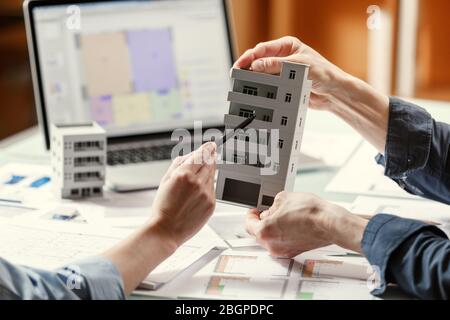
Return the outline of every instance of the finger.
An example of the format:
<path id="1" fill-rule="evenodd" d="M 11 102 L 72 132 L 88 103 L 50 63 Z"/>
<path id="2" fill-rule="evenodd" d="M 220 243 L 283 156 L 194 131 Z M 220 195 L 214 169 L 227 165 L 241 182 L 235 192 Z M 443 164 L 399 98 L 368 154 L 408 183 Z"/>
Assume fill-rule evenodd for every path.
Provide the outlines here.
<path id="1" fill-rule="evenodd" d="M 263 220 L 267 218 L 272 214 L 270 208 L 267 210 L 263 211 L 260 215 L 260 219 Z"/>
<path id="2" fill-rule="evenodd" d="M 205 164 L 198 172 L 197 174 L 198 178 L 202 184 L 204 184 L 208 183 L 211 179 L 211 178 L 214 179 L 215 171 L 215 165 L 213 164 Z"/>
<path id="3" fill-rule="evenodd" d="M 250 235 L 255 236 L 258 231 L 260 227 L 261 220 L 260 219 L 260 214 L 258 210 L 256 209 L 251 209 L 250 211 L 249 209 L 246 219 L 246 224 L 245 226 L 247 231 Z"/>
<path id="4" fill-rule="evenodd" d="M 287 58 L 274 57 L 270 57 L 268 58 L 264 58 L 258 59 L 252 62 L 251 67 L 252 71 L 270 74 L 277 74 L 281 73 L 282 63 L 287 60 L 285 59 Z"/>
<path id="5" fill-rule="evenodd" d="M 177 169 L 180 171 L 189 171 L 195 174 L 199 172 L 202 167 L 211 163 L 215 163 L 216 155 L 215 157 L 216 149 L 216 144 L 212 142 L 208 142 L 195 151 L 191 153 L 188 157 Z"/>
<path id="6" fill-rule="evenodd" d="M 261 58 L 256 60 L 252 63 L 251 68 L 253 71 L 258 72 L 272 74 L 277 74 L 281 73 L 282 65 L 286 61 L 304 64 L 308 64 L 308 58 L 301 54 L 295 54 L 285 57 L 271 57 Z"/>
<path id="7" fill-rule="evenodd" d="M 236 61 L 234 67 L 239 68 L 249 68 L 255 60 L 262 58 L 269 57 L 280 57 L 287 56 L 292 54 L 293 45 L 292 41 L 287 38 L 283 38 L 274 40 L 258 44 L 255 48 L 248 50 Z"/>
<path id="8" fill-rule="evenodd" d="M 170 177 L 174 170 L 180 166 L 188 157 L 188 155 L 183 155 L 185 156 L 180 156 L 175 158 L 172 162 L 169 168 L 163 178 L 163 180 L 168 179 L 166 178 Z"/>

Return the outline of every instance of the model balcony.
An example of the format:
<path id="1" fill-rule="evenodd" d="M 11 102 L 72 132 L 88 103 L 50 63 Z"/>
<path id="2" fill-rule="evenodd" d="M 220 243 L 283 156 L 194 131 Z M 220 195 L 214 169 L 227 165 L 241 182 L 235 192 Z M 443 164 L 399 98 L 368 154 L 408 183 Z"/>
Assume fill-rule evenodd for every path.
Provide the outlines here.
<path id="1" fill-rule="evenodd" d="M 241 116 L 233 114 L 226 114 L 224 117 L 225 126 L 229 129 L 234 128 L 244 121 L 244 120 L 249 117 L 245 116 Z M 256 129 L 256 130 L 263 129 L 269 130 L 272 129 L 271 125 L 271 121 L 265 121 L 257 119 L 253 121 L 249 127 Z"/>
<path id="2" fill-rule="evenodd" d="M 103 175 L 99 172 L 92 171 L 90 172 L 78 172 L 74 173 L 73 177 L 75 182 L 100 182 L 104 180 L 104 179 Z"/>
<path id="3" fill-rule="evenodd" d="M 102 166 L 104 162 L 103 157 L 97 156 L 88 156 L 86 157 L 75 157 L 73 161 L 74 163 L 73 162 L 74 167 L 91 167 Z"/>
<path id="4" fill-rule="evenodd" d="M 228 101 L 241 104 L 257 106 L 258 107 L 274 109 L 276 105 L 277 101 L 274 99 L 258 96 L 236 92 L 229 92 L 228 97 Z"/>
<path id="5" fill-rule="evenodd" d="M 263 73 L 259 73 L 247 70 L 241 69 L 233 69 L 232 72 L 231 77 L 237 81 L 243 81 L 252 82 L 265 85 L 272 86 L 277 85 L 281 81 L 281 77 L 278 75 L 272 75 Z"/>
<path id="6" fill-rule="evenodd" d="M 86 141 L 82 142 L 75 142 L 73 145 L 74 151 L 76 152 L 95 151 L 103 151 L 104 149 L 104 143 L 101 141 Z"/>

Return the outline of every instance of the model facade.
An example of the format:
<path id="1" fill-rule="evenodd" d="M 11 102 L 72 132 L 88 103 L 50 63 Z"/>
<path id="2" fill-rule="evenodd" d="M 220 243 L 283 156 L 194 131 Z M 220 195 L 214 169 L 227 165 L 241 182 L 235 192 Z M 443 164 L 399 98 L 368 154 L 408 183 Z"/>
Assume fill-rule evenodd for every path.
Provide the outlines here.
<path id="1" fill-rule="evenodd" d="M 51 129 L 51 152 L 53 179 L 53 185 L 58 196 L 71 199 L 102 195 L 105 181 L 106 155 L 106 134 L 103 128 L 94 122 L 89 124 L 73 125 L 53 125 Z"/>
<path id="2" fill-rule="evenodd" d="M 233 87 L 228 97 L 230 104 L 229 114 L 225 115 L 225 128 L 230 130 L 255 113 L 256 119 L 246 129 L 236 133 L 235 137 L 224 145 L 222 155 L 225 162 L 219 168 L 216 190 L 216 196 L 218 200 L 248 207 L 256 207 L 261 210 L 266 209 L 272 205 L 275 196 L 283 190 L 293 191 L 297 170 L 297 166 L 303 132 L 312 83 L 308 79 L 309 66 L 284 61 L 280 75 L 272 75 L 237 69 L 232 69 Z"/>

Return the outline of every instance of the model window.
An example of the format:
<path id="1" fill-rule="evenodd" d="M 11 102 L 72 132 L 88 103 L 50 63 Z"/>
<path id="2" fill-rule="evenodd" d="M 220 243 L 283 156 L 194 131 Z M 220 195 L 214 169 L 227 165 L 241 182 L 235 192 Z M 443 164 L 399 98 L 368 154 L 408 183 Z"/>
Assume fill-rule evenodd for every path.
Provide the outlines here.
<path id="1" fill-rule="evenodd" d="M 284 140 L 281 140 L 280 138 L 279 143 L 279 149 L 282 149 L 284 145 Z"/>
<path id="2" fill-rule="evenodd" d="M 233 154 L 233 162 L 237 164 L 245 164 L 245 159 L 244 157 L 237 154 Z"/>
<path id="3" fill-rule="evenodd" d="M 255 87 L 248 86 L 244 86 L 243 91 L 244 95 L 245 94 L 256 96 L 258 95 L 258 89 Z"/>
<path id="4" fill-rule="evenodd" d="M 85 197 L 90 196 L 90 192 L 91 193 L 89 188 L 83 188 L 81 192 L 82 196 Z"/>
<path id="5" fill-rule="evenodd" d="M 284 116 L 283 116 L 281 120 L 281 125 L 283 126 L 287 126 L 288 120 L 288 118 Z"/>
<path id="6" fill-rule="evenodd" d="M 299 149 L 298 148 L 298 141 L 297 139 L 295 146 L 295 150 Z"/>
<path id="7" fill-rule="evenodd" d="M 278 163 L 274 163 L 273 168 L 273 169 L 277 174 L 279 172 L 280 168 L 280 164 Z"/>
<path id="8" fill-rule="evenodd" d="M 270 116 L 268 115 L 264 115 L 262 120 L 266 122 L 270 122 L 271 120 L 270 121 Z"/>
<path id="9" fill-rule="evenodd" d="M 243 117 L 248 118 L 252 116 L 254 112 L 252 111 L 254 110 L 244 109 L 241 108 L 239 114 L 240 117 Z"/>
<path id="10" fill-rule="evenodd" d="M 275 94 L 272 92 L 268 92 L 267 94 L 267 98 L 272 99 L 274 99 L 275 98 Z"/>
<path id="11" fill-rule="evenodd" d="M 294 80 L 296 77 L 296 71 L 292 70 L 291 70 L 289 75 L 289 79 Z"/>
<path id="12" fill-rule="evenodd" d="M 285 98 L 285 102 L 290 103 L 292 98 L 292 94 L 288 93 L 287 93 Z"/>
<path id="13" fill-rule="evenodd" d="M 261 203 L 262 205 L 267 206 L 269 207 L 273 205 L 274 199 L 274 197 L 263 195 Z"/>

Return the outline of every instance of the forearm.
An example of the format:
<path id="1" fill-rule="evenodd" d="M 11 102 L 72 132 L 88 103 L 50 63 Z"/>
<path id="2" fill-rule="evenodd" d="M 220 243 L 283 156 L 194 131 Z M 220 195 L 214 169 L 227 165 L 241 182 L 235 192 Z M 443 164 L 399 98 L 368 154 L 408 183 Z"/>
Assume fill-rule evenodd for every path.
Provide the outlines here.
<path id="1" fill-rule="evenodd" d="M 365 229 L 369 221 L 356 215 L 349 213 L 346 209 L 330 204 L 330 208 L 324 223 L 330 236 L 330 242 L 338 245 L 344 248 L 357 252 L 362 253 L 362 241 Z"/>
<path id="2" fill-rule="evenodd" d="M 379 92 L 363 81 L 345 73 L 341 73 L 335 78 L 336 88 L 332 91 L 333 101 L 328 110 L 342 119 L 362 135 L 364 139 L 371 143 L 380 153 L 384 154 L 388 127 L 389 115 L 389 97 Z"/>
<path id="3" fill-rule="evenodd" d="M 152 271 L 162 262 L 175 252 L 177 246 L 174 242 L 169 240 L 161 234 L 155 226 L 150 223 L 146 227 L 142 228 L 133 235 L 120 243 L 115 247 L 103 254 L 114 263 L 122 276 L 126 295 L 130 295 L 148 275 Z"/>

